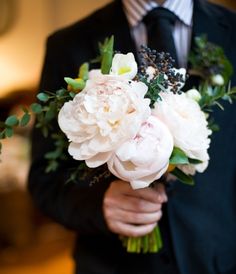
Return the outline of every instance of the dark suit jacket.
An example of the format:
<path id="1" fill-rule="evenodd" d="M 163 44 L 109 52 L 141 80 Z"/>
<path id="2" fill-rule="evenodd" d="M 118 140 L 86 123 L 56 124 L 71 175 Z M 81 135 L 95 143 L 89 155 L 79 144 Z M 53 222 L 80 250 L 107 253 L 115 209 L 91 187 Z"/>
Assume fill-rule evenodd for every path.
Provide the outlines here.
<path id="1" fill-rule="evenodd" d="M 227 105 L 225 111 L 215 111 L 214 115 L 221 128 L 220 132 L 214 134 L 210 151 L 211 162 L 206 172 L 196 176 L 196 186 L 191 187 L 175 182 L 173 189 L 169 192 L 168 215 L 171 232 L 169 236 L 172 240 L 178 267 L 181 274 L 214 274 L 218 273 L 231 274 L 236 274 L 236 140 L 236 105 Z M 83 180 L 79 178 L 77 184 L 65 184 L 70 167 L 77 165 L 75 161 L 68 161 L 61 166 L 57 172 L 48 174 L 44 173 L 46 163 L 43 156 L 45 152 L 52 148 L 51 140 L 45 139 L 35 128 L 33 135 L 32 165 L 29 178 L 29 189 L 37 205 L 48 215 L 60 223 L 78 232 L 79 236 L 77 246 L 75 250 L 75 256 L 80 274 L 110 273 L 159 273 L 157 255 L 134 255 L 126 254 L 117 237 L 108 231 L 102 213 L 102 202 L 104 193 L 113 178 L 109 178 L 89 187 L 90 178 Z M 113 34 L 115 38 L 115 47 L 122 52 L 135 51 L 135 46 L 130 35 L 127 21 L 121 7 L 120 1 L 115 1 L 87 18 L 73 25 L 59 31 L 50 36 L 47 42 L 47 47 L 40 88 L 53 91 L 65 85 L 63 80 L 64 76 L 75 77 L 80 64 L 97 56 L 97 42 Z M 193 35 L 207 33 L 209 40 L 223 47 L 227 55 L 236 67 L 236 18 L 235 14 L 221 7 L 200 0 L 196 0 L 194 4 Z M 92 176 L 101 172 L 103 167 L 94 170 Z M 167 269 L 163 273 L 174 273 Z M 232 83 L 236 84 L 235 74 Z"/>

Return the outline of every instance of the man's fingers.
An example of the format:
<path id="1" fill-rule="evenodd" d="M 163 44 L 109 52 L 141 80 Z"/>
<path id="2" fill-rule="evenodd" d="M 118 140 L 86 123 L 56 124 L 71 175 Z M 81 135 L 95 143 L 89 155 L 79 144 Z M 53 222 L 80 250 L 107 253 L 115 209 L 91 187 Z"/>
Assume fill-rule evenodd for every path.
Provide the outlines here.
<path id="1" fill-rule="evenodd" d="M 165 186 L 163 184 L 159 183 L 155 185 L 155 188 L 159 195 L 159 200 L 160 198 L 161 203 L 167 202 L 168 201 L 168 197 L 166 193 Z"/>
<path id="2" fill-rule="evenodd" d="M 143 236 L 149 233 L 155 228 L 156 224 L 156 223 L 144 225 L 136 225 L 128 224 L 117 221 L 118 222 L 114 222 L 110 225 L 108 224 L 109 227 L 111 231 L 120 235 L 130 237 L 136 237 Z"/>
<path id="3" fill-rule="evenodd" d="M 114 208 L 110 210 L 107 210 L 106 213 L 106 217 L 108 220 L 115 221 L 119 221 L 124 223 L 133 224 L 139 224 L 137 225 L 145 224 L 149 224 L 154 223 L 159 221 L 162 215 L 162 211 L 160 210 L 150 213 L 138 213 L 130 211 L 124 210 L 118 208 Z"/>
<path id="4" fill-rule="evenodd" d="M 153 203 L 146 200 L 142 199 L 138 197 L 134 197 L 130 196 L 121 195 L 115 199 L 112 197 L 105 197 L 104 201 L 104 205 L 111 208 L 112 207 L 116 207 L 125 210 L 136 212 L 144 213 L 148 213 L 155 212 L 161 209 L 161 203 Z"/>

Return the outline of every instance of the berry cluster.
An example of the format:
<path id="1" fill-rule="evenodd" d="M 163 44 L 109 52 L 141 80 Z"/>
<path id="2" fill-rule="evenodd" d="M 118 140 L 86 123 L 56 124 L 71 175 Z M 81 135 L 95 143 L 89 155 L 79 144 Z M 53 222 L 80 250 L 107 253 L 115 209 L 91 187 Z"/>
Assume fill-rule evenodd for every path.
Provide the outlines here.
<path id="1" fill-rule="evenodd" d="M 139 69 L 138 80 L 149 79 L 149 76 L 147 72 L 147 67 L 152 67 L 154 70 L 153 77 L 148 81 L 150 86 L 151 85 L 158 81 L 158 84 L 162 86 L 165 90 L 170 87 L 170 91 L 174 93 L 180 93 L 179 88 L 182 85 L 180 84 L 185 82 L 185 79 L 183 79 L 183 75 L 176 71 L 173 66 L 174 60 L 169 53 L 162 52 L 158 52 L 149 48 L 146 46 L 141 46 L 139 53 L 141 64 Z"/>

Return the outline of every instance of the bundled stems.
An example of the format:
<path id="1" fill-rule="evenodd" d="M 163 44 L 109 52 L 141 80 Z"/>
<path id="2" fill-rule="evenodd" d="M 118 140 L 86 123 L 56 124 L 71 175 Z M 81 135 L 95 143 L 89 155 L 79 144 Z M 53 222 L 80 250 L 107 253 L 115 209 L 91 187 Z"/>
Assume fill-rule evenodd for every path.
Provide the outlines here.
<path id="1" fill-rule="evenodd" d="M 123 245 L 129 253 L 157 253 L 162 247 L 163 246 L 159 227 L 157 225 L 152 232 L 144 236 L 140 237 L 128 237 L 120 236 Z"/>

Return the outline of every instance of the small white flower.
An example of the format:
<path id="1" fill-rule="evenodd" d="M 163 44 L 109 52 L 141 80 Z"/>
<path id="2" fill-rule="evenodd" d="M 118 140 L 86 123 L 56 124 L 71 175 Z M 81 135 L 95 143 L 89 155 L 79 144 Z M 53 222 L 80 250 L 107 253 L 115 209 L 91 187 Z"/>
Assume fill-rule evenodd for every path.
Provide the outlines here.
<path id="1" fill-rule="evenodd" d="M 186 92 L 187 97 L 191 99 L 197 101 L 195 102 L 199 102 L 201 98 L 201 95 L 198 90 L 194 89 L 191 89 Z"/>
<path id="2" fill-rule="evenodd" d="M 224 85 L 224 78 L 221 76 L 223 75 L 217 74 L 215 76 L 214 74 L 211 78 L 211 81 L 213 85 L 217 85 L 220 86 Z"/>
<path id="3" fill-rule="evenodd" d="M 115 152 L 108 162 L 108 167 L 111 172 L 112 173 L 119 178 L 130 183 L 133 189 L 137 189 L 147 187 L 154 181 L 160 178 L 167 170 L 170 156 L 173 150 L 173 138 L 167 127 L 156 117 L 151 116 L 144 123 L 135 137 L 123 143 Z"/>
<path id="4" fill-rule="evenodd" d="M 156 71 L 156 69 L 154 67 L 150 66 L 148 66 L 146 70 L 146 73 L 148 76 L 147 80 L 149 81 L 153 79 L 155 75 Z"/>
<path id="5" fill-rule="evenodd" d="M 133 53 L 123 54 L 118 54 L 120 53 L 116 54 L 115 54 L 112 61 L 112 66 L 110 71 L 110 75 L 122 76 L 123 77 L 127 79 L 132 79 L 136 76 L 138 69 L 138 67 L 134 57 Z"/>

